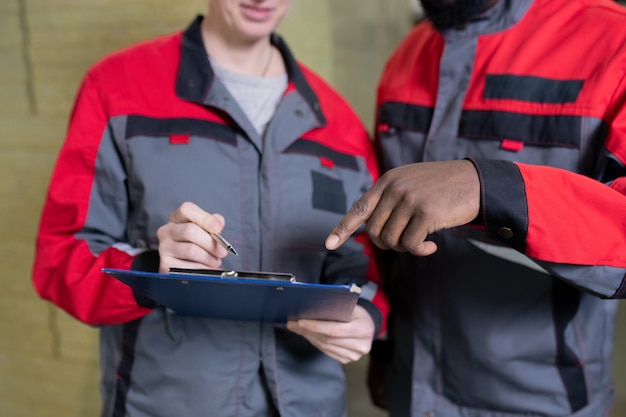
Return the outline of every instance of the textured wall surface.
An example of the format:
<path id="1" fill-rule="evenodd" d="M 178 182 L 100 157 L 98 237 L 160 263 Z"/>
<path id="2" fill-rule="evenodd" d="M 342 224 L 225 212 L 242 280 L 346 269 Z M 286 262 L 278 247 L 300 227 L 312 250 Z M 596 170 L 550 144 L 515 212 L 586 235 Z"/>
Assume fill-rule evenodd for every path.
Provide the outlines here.
<path id="1" fill-rule="evenodd" d="M 37 298 L 31 286 L 30 273 L 36 229 L 49 176 L 66 128 L 67 120 L 78 84 L 87 67 L 104 54 L 137 41 L 184 28 L 196 14 L 204 10 L 204 0 L 1 0 L 0 5 L 0 323 L 0 417 L 78 417 L 97 416 L 99 412 L 97 331 L 76 321 L 51 305 Z M 299 58 L 334 84 L 353 104 L 368 126 L 372 127 L 375 84 L 386 58 L 410 25 L 408 0 L 294 0 L 293 10 L 280 29 Z M 364 360 L 349 366 L 351 417 L 371 417 L 385 415 L 372 408 L 364 390 Z M 626 341 L 619 339 L 616 363 L 618 383 L 625 388 L 626 366 L 623 356 L 626 349 Z M 626 416 L 625 411 L 614 416 Z"/>

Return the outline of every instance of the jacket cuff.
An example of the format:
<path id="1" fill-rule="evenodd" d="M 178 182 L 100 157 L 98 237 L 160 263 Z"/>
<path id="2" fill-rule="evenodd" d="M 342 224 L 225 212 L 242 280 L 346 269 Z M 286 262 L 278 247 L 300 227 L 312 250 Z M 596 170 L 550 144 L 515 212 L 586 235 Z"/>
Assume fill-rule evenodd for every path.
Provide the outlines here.
<path id="1" fill-rule="evenodd" d="M 508 161 L 467 158 L 476 166 L 480 181 L 481 197 L 479 214 L 474 224 L 480 224 L 484 226 L 488 237 L 521 252 L 525 252 L 526 240 L 528 229 L 528 211 L 525 184 L 519 168 L 515 163 Z"/>
<path id="2" fill-rule="evenodd" d="M 136 270 L 150 272 L 158 272 L 159 268 L 160 258 L 157 250 L 148 250 L 136 256 L 131 265 L 131 270 Z M 139 306 L 147 308 L 155 308 L 158 304 L 147 296 L 133 289 L 133 293 L 135 300 Z"/>
<path id="3" fill-rule="evenodd" d="M 383 316 L 379 309 L 371 302 L 365 299 L 360 298 L 357 300 L 357 304 L 364 308 L 369 313 L 373 320 L 375 325 L 375 329 L 374 336 L 375 337 L 379 334 L 382 328 L 382 324 Z"/>

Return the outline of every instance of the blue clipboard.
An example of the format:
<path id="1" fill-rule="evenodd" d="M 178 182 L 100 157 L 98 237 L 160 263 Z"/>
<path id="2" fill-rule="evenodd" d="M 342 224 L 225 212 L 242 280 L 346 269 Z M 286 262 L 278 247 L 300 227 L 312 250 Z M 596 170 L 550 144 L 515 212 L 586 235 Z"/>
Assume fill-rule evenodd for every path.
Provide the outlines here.
<path id="1" fill-rule="evenodd" d="M 283 323 L 289 320 L 304 318 L 348 322 L 359 296 L 360 288 L 355 285 L 331 285 L 297 282 L 291 274 L 237 271 L 172 269 L 168 274 L 140 271 L 103 268 L 103 272 L 110 275 L 159 304 L 185 316 Z"/>

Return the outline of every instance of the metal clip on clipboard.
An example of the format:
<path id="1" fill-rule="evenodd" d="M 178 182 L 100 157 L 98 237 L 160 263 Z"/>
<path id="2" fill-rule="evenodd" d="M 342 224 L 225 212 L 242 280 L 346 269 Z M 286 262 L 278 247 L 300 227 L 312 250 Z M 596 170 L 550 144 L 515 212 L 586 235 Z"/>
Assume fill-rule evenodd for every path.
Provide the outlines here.
<path id="1" fill-rule="evenodd" d="M 169 268 L 169 273 L 175 274 L 206 275 L 228 279 L 251 279 L 272 280 L 292 282 L 296 282 L 296 278 L 293 274 L 285 273 L 248 271 L 222 270 L 206 269 Z"/>

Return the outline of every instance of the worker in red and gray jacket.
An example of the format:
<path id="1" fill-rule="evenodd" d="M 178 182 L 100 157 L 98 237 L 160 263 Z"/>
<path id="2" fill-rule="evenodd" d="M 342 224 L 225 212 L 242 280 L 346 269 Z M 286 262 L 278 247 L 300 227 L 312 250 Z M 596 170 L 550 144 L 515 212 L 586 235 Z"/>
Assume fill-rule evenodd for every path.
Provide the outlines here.
<path id="1" fill-rule="evenodd" d="M 382 276 L 392 304 L 387 342 L 374 347 L 372 371 L 389 368 L 387 397 L 375 399 L 395 416 L 496 417 L 564 416 L 607 417 L 613 401 L 612 358 L 615 316 L 619 299 L 626 296 L 626 8 L 608 0 L 423 0 L 427 19 L 417 25 L 400 45 L 386 66 L 378 91 L 377 138 L 384 174 L 329 237 L 328 248 L 336 248 L 358 224 L 365 222 L 373 240 L 381 247 L 395 249 Z M 379 382 L 371 372 L 372 394 L 380 392 Z"/>
<path id="2" fill-rule="evenodd" d="M 344 416 L 346 411 L 345 377 L 341 365 L 368 352 L 375 335 L 384 331 L 388 302 L 378 286 L 378 273 L 367 236 L 357 236 L 338 252 L 327 252 L 323 239 L 352 204 L 377 178 L 376 162 L 367 132 L 348 104 L 318 76 L 295 60 L 282 38 L 272 32 L 288 8 L 290 1 L 253 2 L 229 11 L 229 1 L 211 0 L 208 17 L 196 19 L 186 31 L 135 45 L 105 57 L 88 71 L 77 96 L 67 135 L 54 170 L 39 229 L 33 279 L 38 293 L 81 321 L 100 328 L 101 345 L 103 416 L 243 416 Z M 169 266 L 201 266 L 235 270 L 289 272 L 302 282 L 337 284 L 357 283 L 362 289 L 350 323 L 303 321 L 317 329 L 301 337 L 296 321 L 284 325 L 267 323 L 182 317 L 131 291 L 129 287 L 101 272 L 102 267 L 166 272 Z M 207 232 L 220 232 L 238 250 L 238 256 L 229 255 Z M 246 51 L 233 66 L 233 51 Z"/>

